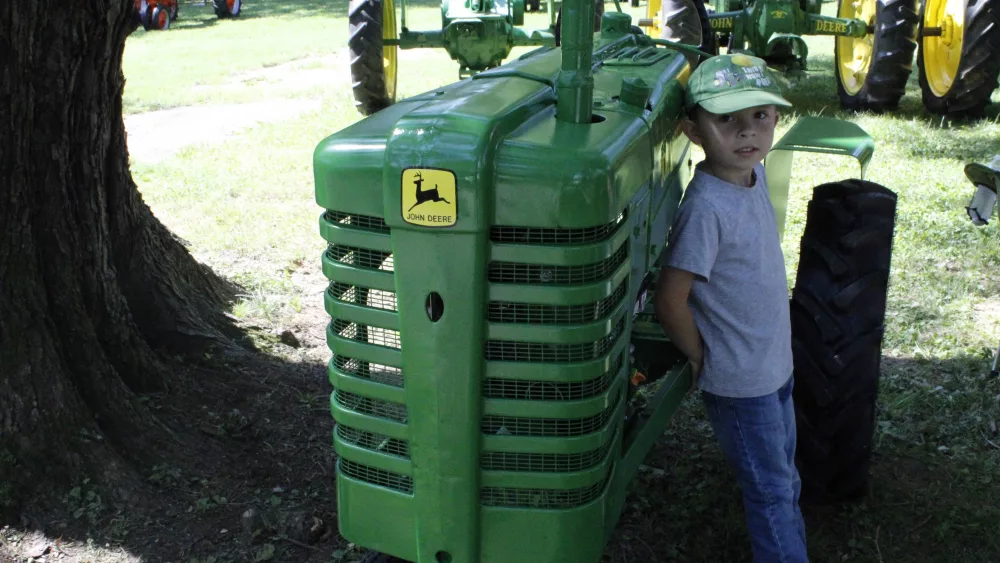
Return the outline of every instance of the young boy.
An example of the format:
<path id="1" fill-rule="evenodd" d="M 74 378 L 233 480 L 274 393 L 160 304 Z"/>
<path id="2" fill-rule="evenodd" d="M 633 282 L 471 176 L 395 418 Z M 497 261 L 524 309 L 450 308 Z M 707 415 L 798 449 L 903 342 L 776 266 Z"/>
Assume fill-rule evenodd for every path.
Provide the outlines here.
<path id="1" fill-rule="evenodd" d="M 779 114 L 775 106 L 790 106 L 770 77 L 764 60 L 741 54 L 717 56 L 702 63 L 690 76 L 685 102 L 688 115 L 681 125 L 685 134 L 705 151 L 706 157 L 697 167 L 674 221 L 656 294 L 656 312 L 667 334 L 689 359 L 716 436 L 730 464 L 734 467 L 741 490 L 755 562 L 807 562 L 805 531 L 799 507 L 800 481 L 794 462 L 796 432 L 792 393 L 792 358 L 786 273 L 776 223 L 761 162 L 771 147 Z"/>

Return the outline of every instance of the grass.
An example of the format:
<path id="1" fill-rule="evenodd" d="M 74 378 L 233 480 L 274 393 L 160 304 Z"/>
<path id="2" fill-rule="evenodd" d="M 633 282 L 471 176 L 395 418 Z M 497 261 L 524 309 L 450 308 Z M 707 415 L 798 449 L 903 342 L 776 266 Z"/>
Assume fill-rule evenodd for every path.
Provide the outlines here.
<path id="1" fill-rule="evenodd" d="M 800 115 L 834 116 L 856 122 L 875 138 L 878 146 L 867 178 L 891 188 L 899 195 L 880 394 L 872 496 L 856 506 L 806 512 L 814 561 L 987 561 L 1000 559 L 1000 495 L 994 482 L 1000 459 L 994 421 L 1000 417 L 1000 382 L 985 375 L 1000 333 L 1000 246 L 995 224 L 977 229 L 965 218 L 963 209 L 973 192 L 961 169 L 967 161 L 986 161 L 1000 151 L 1000 125 L 994 105 L 988 119 L 967 124 L 928 116 L 921 107 L 915 72 L 899 110 L 887 115 L 849 114 L 838 110 L 830 38 L 809 38 L 811 73 L 787 92 L 795 107 L 784 119 L 779 135 Z M 125 57 L 126 113 L 194 104 L 216 104 L 275 99 L 319 98 L 322 108 L 283 122 L 255 127 L 222 143 L 194 145 L 159 163 L 134 163 L 132 171 L 144 198 L 163 222 L 186 241 L 197 258 L 242 284 L 248 293 L 233 311 L 239 317 L 278 325 L 318 296 L 305 292 L 295 276 L 318 271 L 318 258 L 324 246 L 315 224 L 320 211 L 313 202 L 311 152 L 322 138 L 361 119 L 353 107 L 346 63 L 346 2 L 254 0 L 239 21 L 217 21 L 208 7 L 181 6 L 182 19 L 167 33 L 136 32 L 128 41 Z M 608 561 L 749 561 L 737 492 L 695 398 L 690 398 L 648 460 L 648 468 L 635 483 L 621 523 L 608 548 Z M 810 187 L 858 175 L 857 164 L 849 159 L 799 153 L 796 158 L 784 247 L 790 283 L 793 279 Z M 457 66 L 441 51 L 403 52 L 399 91 L 407 97 L 457 79 Z M 301 69 L 330 73 L 336 84 L 299 83 L 261 70 L 292 62 Z M 437 26 L 438 4 L 424 0 L 407 13 L 411 28 Z M 529 27 L 543 27 L 546 15 L 529 15 Z"/>

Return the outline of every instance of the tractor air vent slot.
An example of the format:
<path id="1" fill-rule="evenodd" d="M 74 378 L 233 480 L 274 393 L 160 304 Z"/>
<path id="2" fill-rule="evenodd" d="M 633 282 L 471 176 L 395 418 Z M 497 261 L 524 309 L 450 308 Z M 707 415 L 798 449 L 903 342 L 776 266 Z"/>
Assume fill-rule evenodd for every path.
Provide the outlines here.
<path id="1" fill-rule="evenodd" d="M 394 272 L 393 258 L 391 253 L 374 250 L 335 244 L 329 244 L 326 254 L 329 259 L 339 262 L 343 264 L 362 268 L 390 272 Z"/>
<path id="2" fill-rule="evenodd" d="M 621 303 L 625 295 L 628 282 L 627 278 L 613 294 L 598 302 L 585 305 L 562 306 L 509 302 L 490 302 L 488 306 L 488 318 L 489 322 L 504 323 L 537 324 L 575 324 L 596 321 L 605 317 L 617 308 Z"/>
<path id="3" fill-rule="evenodd" d="M 617 410 L 617 405 L 621 399 L 620 392 L 614 406 L 606 409 L 600 413 L 589 417 L 576 419 L 563 419 L 493 416 L 484 416 L 480 427 L 483 433 L 489 435 L 504 435 L 546 437 L 567 437 L 587 435 L 601 430 L 608 421 L 611 414 Z"/>
<path id="4" fill-rule="evenodd" d="M 394 292 L 355 286 L 339 282 L 332 282 L 329 286 L 327 291 L 331 297 L 340 301 L 382 310 L 393 311 L 397 311 L 397 306 L 396 295 Z"/>
<path id="5" fill-rule="evenodd" d="M 335 333 L 344 338 L 355 340 L 361 342 L 397 349 L 401 349 L 400 337 L 400 333 L 394 330 L 368 326 L 341 319 L 334 319 L 332 322 L 332 328 Z"/>
<path id="6" fill-rule="evenodd" d="M 608 390 L 623 365 L 624 355 L 623 351 L 609 371 L 598 377 L 584 382 L 558 382 L 489 378 L 484 381 L 484 394 L 486 398 L 501 399 L 550 401 L 567 401 L 584 399 L 596 396 Z"/>
<path id="7" fill-rule="evenodd" d="M 569 454 L 524 453 L 512 452 L 483 452 L 481 460 L 482 470 L 534 472 L 578 472 L 596 466 L 604 459 L 610 447 L 609 443 L 599 448 L 588 452 Z"/>
<path id="8" fill-rule="evenodd" d="M 405 405 L 377 399 L 366 397 L 337 389 L 335 392 L 335 400 L 342 407 L 359 413 L 404 423 L 407 421 L 407 409 Z"/>
<path id="9" fill-rule="evenodd" d="M 628 244 L 623 244 L 612 256 L 600 262 L 581 266 L 557 266 L 503 262 L 493 262 L 489 264 L 488 278 L 490 282 L 529 284 L 545 284 L 568 285 L 589 283 L 605 279 L 611 275 L 628 257 Z"/>
<path id="10" fill-rule="evenodd" d="M 513 507 L 521 507 L 541 509 L 566 509 L 584 505 L 600 497 L 608 482 L 610 473 L 599 482 L 584 488 L 561 490 L 555 489 L 517 488 L 495 487 L 482 487 L 480 499 L 482 504 L 488 506 Z"/>
<path id="11" fill-rule="evenodd" d="M 397 387 L 403 387 L 404 385 L 402 370 L 398 368 L 384 365 L 377 364 L 335 354 L 333 358 L 334 364 L 337 369 L 344 373 L 352 376 L 371 380 L 380 383 Z"/>
<path id="12" fill-rule="evenodd" d="M 519 244 L 545 244 L 566 245 L 592 243 L 600 242 L 609 239 L 625 221 L 627 212 L 623 212 L 616 220 L 605 225 L 578 229 L 562 229 L 504 226 L 491 227 L 490 236 L 492 242 Z"/>
<path id="13" fill-rule="evenodd" d="M 344 475 L 357 480 L 408 494 L 412 494 L 413 490 L 413 481 L 412 477 L 360 464 L 347 459 L 342 458 L 338 461 L 340 472 Z"/>
<path id="14" fill-rule="evenodd" d="M 597 359 L 608 353 L 624 330 L 625 319 L 623 315 L 610 333 L 599 340 L 594 342 L 579 344 L 557 344 L 530 342 L 508 341 L 491 340 L 486 342 L 485 357 L 489 361 L 560 363 L 579 362 Z"/>
<path id="15" fill-rule="evenodd" d="M 336 211 L 326 211 L 323 216 L 325 220 L 338 226 L 371 231 L 382 233 L 389 233 L 390 231 L 383 218 L 378 217 L 354 214 Z"/>
<path id="16" fill-rule="evenodd" d="M 383 453 L 403 458 L 409 458 L 408 442 L 390 437 L 384 435 L 337 424 L 336 429 L 337 434 L 344 442 L 369 450 Z"/>

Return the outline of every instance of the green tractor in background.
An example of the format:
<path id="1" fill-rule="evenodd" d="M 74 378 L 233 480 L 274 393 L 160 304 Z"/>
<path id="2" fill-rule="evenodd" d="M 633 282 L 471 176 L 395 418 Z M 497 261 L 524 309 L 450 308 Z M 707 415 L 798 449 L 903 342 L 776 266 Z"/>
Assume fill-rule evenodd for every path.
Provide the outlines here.
<path id="1" fill-rule="evenodd" d="M 670 225 L 692 170 L 690 143 L 678 128 L 687 78 L 703 51 L 645 35 L 624 12 L 605 13 L 596 34 L 592 0 L 563 0 L 561 47 L 543 46 L 504 65 L 390 105 L 322 141 L 314 153 L 316 203 L 324 209 L 318 226 L 327 248 L 322 257 L 328 327 L 339 528 L 345 539 L 370 550 L 367 563 L 592 563 L 598 561 L 622 511 L 629 484 L 692 386 L 688 363 L 664 335 L 652 311 L 652 292 Z M 792 305 L 797 401 L 800 406 L 800 466 L 806 491 L 832 500 L 862 494 L 867 484 L 895 203 L 893 192 L 870 182 L 849 180 L 817 187 L 810 206 Z M 853 123 L 808 116 L 792 126 L 766 159 L 767 178 L 777 217 L 784 219 L 793 155 L 800 150 L 856 157 L 863 176 L 874 150 L 873 139 Z"/>
<path id="2" fill-rule="evenodd" d="M 358 109 L 364 115 L 370 115 L 395 103 L 398 68 L 398 49 L 444 48 L 459 65 L 459 77 L 466 77 L 500 65 L 516 46 L 558 46 L 560 37 L 562 0 L 545 0 L 549 17 L 548 29 L 526 31 L 522 29 L 526 7 L 539 11 L 541 0 L 441 0 L 441 30 L 413 31 L 406 26 L 406 0 L 400 0 L 399 20 L 394 0 L 351 0 L 349 7 L 349 34 L 350 66 L 354 95 Z M 604 9 L 604 0 L 588 0 L 594 4 L 596 32 Z"/>
<path id="3" fill-rule="evenodd" d="M 925 0 L 919 8 L 916 0 L 838 0 L 837 18 L 820 15 L 823 0 L 648 0 L 647 15 L 639 24 L 651 28 L 654 36 L 696 45 L 712 50 L 725 45 L 731 52 L 742 51 L 762 58 L 777 69 L 794 72 L 806 69 L 808 50 L 802 35 L 836 35 L 834 61 L 839 100 L 844 109 L 882 111 L 894 109 L 903 95 L 912 69 L 913 54 L 916 50 L 924 106 L 932 113 L 960 117 L 980 117 L 997 85 L 1000 67 L 1000 0 Z"/>

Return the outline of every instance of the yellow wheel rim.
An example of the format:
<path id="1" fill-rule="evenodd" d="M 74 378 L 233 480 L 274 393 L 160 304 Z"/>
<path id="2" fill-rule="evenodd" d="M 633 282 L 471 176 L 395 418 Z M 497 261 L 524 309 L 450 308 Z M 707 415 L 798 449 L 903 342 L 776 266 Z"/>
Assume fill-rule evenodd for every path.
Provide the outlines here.
<path id="1" fill-rule="evenodd" d="M 398 45 L 383 45 L 383 59 L 385 78 L 385 83 L 387 95 L 390 100 L 395 100 L 396 93 L 397 73 L 397 63 Z M 383 39 L 390 39 L 394 40 L 398 38 L 396 22 L 396 14 L 393 0 L 383 0 Z"/>
<path id="2" fill-rule="evenodd" d="M 948 93 L 957 75 L 962 51 L 964 22 L 967 0 L 925 0 L 926 4 L 922 25 L 924 29 L 941 28 L 941 36 L 926 36 L 922 37 L 923 71 L 929 87 L 936 96 L 943 97 Z"/>
<path id="3" fill-rule="evenodd" d="M 839 71 L 841 84 L 846 92 L 851 95 L 857 95 L 863 87 L 869 71 L 874 51 L 874 37 L 871 33 L 860 38 L 846 37 L 840 37 L 836 39 L 835 56 Z M 876 0 L 840 0 L 838 12 L 838 17 L 856 19 L 866 22 L 869 27 L 874 26 L 876 13 Z"/>

